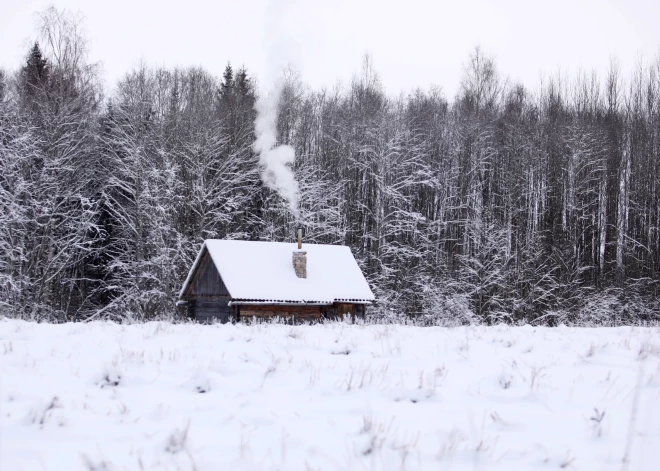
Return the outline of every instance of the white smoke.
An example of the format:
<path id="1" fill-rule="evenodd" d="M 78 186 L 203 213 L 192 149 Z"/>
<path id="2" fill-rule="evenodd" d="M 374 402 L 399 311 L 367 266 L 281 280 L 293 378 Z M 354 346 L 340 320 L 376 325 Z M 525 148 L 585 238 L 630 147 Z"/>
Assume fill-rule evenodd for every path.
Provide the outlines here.
<path id="1" fill-rule="evenodd" d="M 255 107 L 257 114 L 255 121 L 255 127 L 256 139 L 253 145 L 253 149 L 259 156 L 259 161 L 262 168 L 261 178 L 266 186 L 278 192 L 282 198 L 286 200 L 292 213 L 297 217 L 298 213 L 299 187 L 292 168 L 295 160 L 295 151 L 290 145 L 277 145 L 277 116 L 278 106 L 282 90 L 282 83 L 278 82 L 269 94 L 261 96 L 256 102 Z"/>

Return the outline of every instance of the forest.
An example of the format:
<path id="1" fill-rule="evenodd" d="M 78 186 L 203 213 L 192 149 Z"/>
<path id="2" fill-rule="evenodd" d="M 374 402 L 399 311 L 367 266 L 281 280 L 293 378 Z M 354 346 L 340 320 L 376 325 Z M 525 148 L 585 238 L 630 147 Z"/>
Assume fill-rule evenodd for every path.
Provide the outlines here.
<path id="1" fill-rule="evenodd" d="M 168 69 L 139 64 L 108 90 L 103 89 L 99 64 L 90 62 L 80 18 L 51 8 L 40 15 L 39 33 L 18 70 L 0 70 L 0 313 L 10 317 L 63 321 L 94 319 L 139 320 L 176 315 L 176 297 L 204 238 L 293 241 L 296 227 L 305 228 L 305 242 L 350 245 L 378 300 L 369 313 L 376 318 L 412 317 L 429 323 L 594 324 L 605 325 L 660 322 L 660 56 L 624 75 L 614 60 L 607 74 L 550 75 L 534 91 L 508 80 L 491 56 L 478 47 L 466 58 L 461 86 L 455 97 L 446 97 L 440 88 L 420 89 L 394 96 L 385 92 L 369 57 L 350 83 L 316 91 L 305 84 L 296 69 L 283 69 L 277 124 L 278 142 L 295 148 L 294 173 L 300 189 L 297 215 L 278 194 L 262 182 L 259 160 L 254 150 L 255 103 L 262 87 L 248 69 L 228 65 L 220 78 L 199 67 Z"/>

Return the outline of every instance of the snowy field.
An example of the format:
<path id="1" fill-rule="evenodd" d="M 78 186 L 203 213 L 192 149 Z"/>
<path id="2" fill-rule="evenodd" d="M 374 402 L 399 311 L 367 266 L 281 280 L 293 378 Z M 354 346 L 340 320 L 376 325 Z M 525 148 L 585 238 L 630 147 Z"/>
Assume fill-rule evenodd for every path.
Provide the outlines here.
<path id="1" fill-rule="evenodd" d="M 1 471 L 36 470 L 444 470 L 660 470 L 660 328 L 599 328 L 595 329 L 511 327 L 427 328 L 403 326 L 333 324 L 313 326 L 257 325 L 177 325 L 158 323 L 125 326 L 108 323 L 50 325 L 0 319 L 0 467 Z"/>

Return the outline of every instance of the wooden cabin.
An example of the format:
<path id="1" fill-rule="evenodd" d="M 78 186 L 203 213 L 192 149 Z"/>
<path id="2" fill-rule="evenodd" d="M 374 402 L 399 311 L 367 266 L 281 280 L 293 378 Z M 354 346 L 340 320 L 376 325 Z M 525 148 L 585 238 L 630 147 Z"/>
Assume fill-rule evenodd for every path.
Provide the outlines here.
<path id="1" fill-rule="evenodd" d="M 177 304 L 190 317 L 202 322 L 250 319 L 267 319 L 277 316 L 295 321 L 312 321 L 346 316 L 364 318 L 366 306 L 374 302 L 374 296 L 367 283 L 349 248 L 345 246 L 313 244 L 289 243 L 210 239 L 204 242 L 181 290 Z"/>

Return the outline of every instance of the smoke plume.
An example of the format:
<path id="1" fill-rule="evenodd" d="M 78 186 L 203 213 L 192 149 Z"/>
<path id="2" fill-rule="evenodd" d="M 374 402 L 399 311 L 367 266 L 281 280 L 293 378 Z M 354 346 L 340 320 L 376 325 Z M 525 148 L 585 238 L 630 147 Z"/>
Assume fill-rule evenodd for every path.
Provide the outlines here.
<path id="1" fill-rule="evenodd" d="M 297 217 L 298 211 L 299 188 L 292 169 L 295 159 L 295 151 L 290 145 L 277 145 L 277 111 L 283 85 L 279 81 L 273 88 L 269 94 L 261 96 L 254 105 L 258 115 L 255 120 L 255 127 L 256 139 L 253 145 L 253 149 L 259 156 L 259 161 L 262 168 L 261 178 L 268 187 L 278 192 L 282 198 L 286 200 L 292 213 Z"/>

